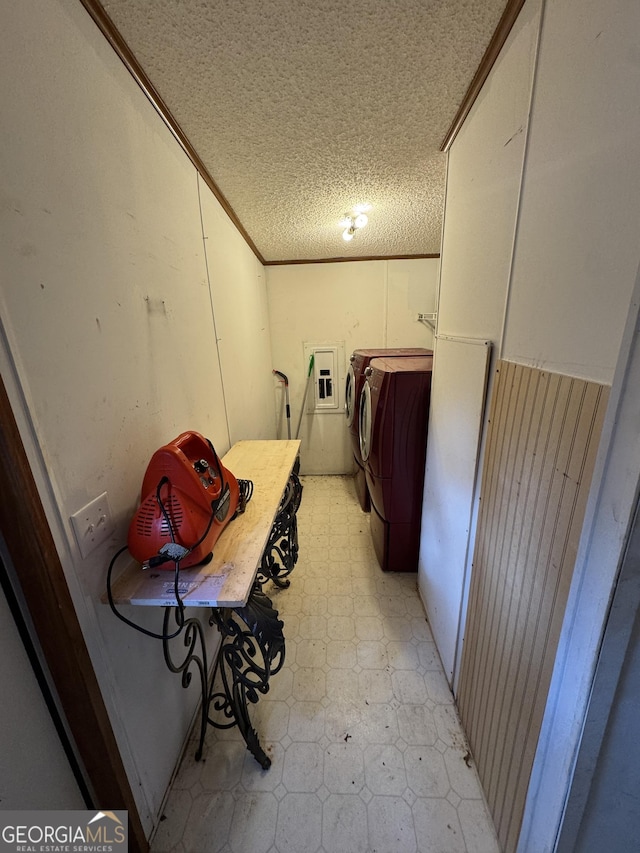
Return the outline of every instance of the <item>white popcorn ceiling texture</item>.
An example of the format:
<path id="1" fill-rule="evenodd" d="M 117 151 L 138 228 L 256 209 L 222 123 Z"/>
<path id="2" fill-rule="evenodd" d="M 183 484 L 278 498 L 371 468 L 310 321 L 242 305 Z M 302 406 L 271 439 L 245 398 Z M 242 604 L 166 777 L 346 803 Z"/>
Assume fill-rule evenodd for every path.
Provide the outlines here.
<path id="1" fill-rule="evenodd" d="M 446 156 L 438 150 L 482 58 L 507 2 L 500 0 L 259 0 L 105 0 L 103 6 L 188 138 L 265 261 L 438 253 L 440 249 Z M 370 203 L 369 225 L 349 243 L 342 240 L 339 220 L 358 203 Z"/>

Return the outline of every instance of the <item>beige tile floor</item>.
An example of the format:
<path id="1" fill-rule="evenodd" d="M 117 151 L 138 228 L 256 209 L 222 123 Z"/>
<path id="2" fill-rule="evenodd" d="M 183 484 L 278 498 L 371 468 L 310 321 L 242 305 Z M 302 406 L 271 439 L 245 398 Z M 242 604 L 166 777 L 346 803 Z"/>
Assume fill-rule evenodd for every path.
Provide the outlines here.
<path id="1" fill-rule="evenodd" d="M 269 692 L 251 710 L 252 720 L 273 763 L 265 772 L 248 752 L 237 730 L 208 730 L 203 761 L 196 763 L 190 746 L 173 785 L 152 846 L 153 853 L 413 853 L 498 853 L 499 849 L 473 764 L 466 766 L 467 746 L 416 588 L 416 574 L 386 574 L 379 569 L 370 541 L 368 516 L 359 509 L 351 477 L 306 477 L 299 515 L 300 556 L 288 590 L 264 587 L 285 623 L 286 665 L 272 680 Z"/>

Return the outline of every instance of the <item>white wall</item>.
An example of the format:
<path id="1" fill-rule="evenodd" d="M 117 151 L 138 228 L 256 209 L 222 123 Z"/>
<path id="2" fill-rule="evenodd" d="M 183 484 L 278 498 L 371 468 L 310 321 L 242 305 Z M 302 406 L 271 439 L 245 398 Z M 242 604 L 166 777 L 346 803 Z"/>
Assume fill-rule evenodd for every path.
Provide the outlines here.
<path id="1" fill-rule="evenodd" d="M 540 1 L 526 3 L 491 73 L 451 149 L 449 159 L 437 330 L 442 342 L 436 340 L 433 385 L 434 397 L 430 415 L 418 583 L 447 677 L 453 686 L 462 647 L 458 637 L 466 600 L 478 497 L 475 487 L 482 434 L 486 376 L 483 347 L 468 343 L 469 339 L 492 342 L 492 365 L 498 356 L 510 274 L 540 12 Z"/>
<path id="2" fill-rule="evenodd" d="M 638 426 L 637 359 L 628 340 L 637 322 L 640 201 L 637 191 L 640 180 L 640 112 L 637 107 L 640 66 L 637 43 L 640 26 L 640 7 L 635 0 L 615 0 L 604 5 L 594 0 L 547 0 L 543 19 L 520 216 L 504 345 L 505 357 L 613 385 L 610 402 L 550 690 L 550 696 L 535 761 L 520 850 L 526 851 L 534 838 L 541 850 L 552 849 L 591 687 L 593 672 L 610 604 L 610 598 L 636 500 L 638 480 Z M 632 357 L 636 379 L 626 384 Z"/>
<path id="3" fill-rule="evenodd" d="M 504 358 L 607 384 L 611 384 L 640 254 L 638 243 L 640 159 L 640 115 L 637 105 L 640 76 L 637 41 L 640 30 L 640 6 L 632 0 L 616 0 L 612 2 L 547 0 L 534 90 L 531 122 L 503 349 Z"/>
<path id="4" fill-rule="evenodd" d="M 445 223 L 443 235 L 441 286 L 438 313 L 438 333 L 466 337 L 481 337 L 500 344 L 504 309 L 509 280 L 529 112 L 530 95 L 539 25 L 541 0 L 529 0 L 523 8 L 491 73 L 449 152 Z"/>
<path id="5" fill-rule="evenodd" d="M 637 227 L 640 218 L 640 147 L 640 114 L 636 108 L 640 66 L 636 41 L 640 26 L 640 8 L 634 0 L 620 0 L 604 5 L 594 0 L 528 0 L 501 57 L 450 152 L 439 313 L 440 331 L 473 337 L 497 336 L 500 357 L 608 384 L 618 369 L 623 396 L 626 362 L 617 365 L 640 257 Z M 594 504 L 609 473 L 607 452 L 616 422 L 612 413 L 605 430 L 570 598 L 525 816 L 522 850 L 552 850 L 598 643 L 632 505 L 633 482 L 615 497 L 615 478 Z M 632 454 L 628 430 L 620 440 Z M 482 299 L 478 300 L 477 280 L 482 281 Z M 625 446 L 616 448 L 623 465 Z M 531 100 L 529 123 L 522 121 Z"/>
<path id="6" fill-rule="evenodd" d="M 291 427 L 294 435 L 299 419 L 308 367 L 303 348 L 304 342 L 317 343 L 343 342 L 345 355 L 340 377 L 342 391 L 349 356 L 357 348 L 416 346 L 433 348 L 432 329 L 415 319 L 417 314 L 435 312 L 438 269 L 438 259 L 402 260 L 272 266 L 266 267 L 273 360 L 273 367 L 288 376 L 292 412 Z M 343 408 L 336 414 L 304 414 L 301 425 L 301 464 L 303 473 L 339 474 L 352 472 L 352 453 L 345 421 Z M 281 387 L 274 383 L 279 405 L 282 400 Z M 279 423 L 280 437 L 286 437 L 286 424 Z"/>
<path id="7" fill-rule="evenodd" d="M 208 271 L 210 276 L 213 308 L 222 375 L 224 382 L 224 399 L 228 415 L 231 443 L 244 439 L 269 439 L 275 437 L 275 413 L 272 389 L 271 343 L 264 269 L 253 253 L 248 250 L 243 238 L 205 185 L 201 182 L 202 215 Z M 221 402 L 215 393 L 214 385 L 212 403 L 219 407 Z"/>
<path id="8" fill-rule="evenodd" d="M 81 623 L 146 829 L 153 825 L 197 703 L 197 687 L 185 691 L 165 668 L 160 644 L 122 625 L 100 601 L 109 558 L 124 540 L 146 466 L 153 451 L 185 429 L 196 429 L 211 438 L 221 454 L 238 438 L 275 438 L 275 414 L 271 376 L 266 295 L 261 266 L 222 213 L 185 154 L 78 2 L 57 0 L 44 5 L 28 0 L 4 8 L 0 57 L 3 167 L 1 190 L 2 251 L 0 364 L 34 468 Z M 69 515 L 106 489 L 117 528 L 112 540 L 82 561 L 70 527 Z M 127 613 L 157 631 L 161 625 L 161 612 Z M 207 267 L 202 234 L 200 196 L 207 241 Z"/>

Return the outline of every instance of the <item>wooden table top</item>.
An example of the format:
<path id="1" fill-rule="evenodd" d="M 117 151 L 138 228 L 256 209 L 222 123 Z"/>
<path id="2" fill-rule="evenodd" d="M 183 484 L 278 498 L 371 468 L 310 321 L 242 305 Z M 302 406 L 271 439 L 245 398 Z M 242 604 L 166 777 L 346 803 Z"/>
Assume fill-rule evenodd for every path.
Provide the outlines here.
<path id="1" fill-rule="evenodd" d="M 214 546 L 213 558 L 208 565 L 180 570 L 179 592 L 185 606 L 210 607 L 238 607 L 247 603 L 276 514 L 300 447 L 300 440 L 247 440 L 236 443 L 222 459 L 222 464 L 238 478 L 253 480 L 254 490 L 245 512 L 229 523 Z M 151 569 L 143 571 L 138 563 L 131 563 L 113 583 L 112 591 L 114 602 L 119 605 L 168 606 L 175 605 L 174 572 Z M 101 600 L 107 602 L 106 593 Z"/>

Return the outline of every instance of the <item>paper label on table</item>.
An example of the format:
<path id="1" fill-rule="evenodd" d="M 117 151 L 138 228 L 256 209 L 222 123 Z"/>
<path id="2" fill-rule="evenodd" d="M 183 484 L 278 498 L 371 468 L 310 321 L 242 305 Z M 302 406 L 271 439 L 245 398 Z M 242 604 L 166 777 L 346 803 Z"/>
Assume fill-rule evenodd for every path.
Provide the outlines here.
<path id="1" fill-rule="evenodd" d="M 186 595 L 199 586 L 199 582 L 178 582 L 178 594 L 182 597 Z M 175 599 L 175 582 L 163 582 L 163 587 L 162 596 L 165 597 Z"/>
<path id="2" fill-rule="evenodd" d="M 228 578 L 228 573 L 233 567 L 233 563 L 227 563 L 222 567 L 224 574 L 209 576 L 200 576 L 194 580 L 182 579 L 178 581 L 178 593 L 180 598 L 185 605 L 194 606 L 210 607 L 219 599 L 223 588 Z M 166 601 L 169 604 L 177 603 L 175 595 L 175 581 L 163 581 L 159 596 L 162 602 Z"/>

